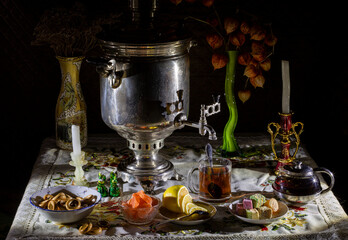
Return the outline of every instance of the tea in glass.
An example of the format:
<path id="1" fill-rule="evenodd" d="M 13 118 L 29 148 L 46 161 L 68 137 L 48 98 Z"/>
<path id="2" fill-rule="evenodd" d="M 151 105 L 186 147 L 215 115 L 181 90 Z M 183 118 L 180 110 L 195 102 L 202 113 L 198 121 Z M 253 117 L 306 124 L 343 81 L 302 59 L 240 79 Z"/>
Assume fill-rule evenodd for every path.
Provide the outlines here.
<path id="1" fill-rule="evenodd" d="M 202 200 L 212 202 L 222 202 L 228 200 L 231 196 L 231 178 L 232 164 L 229 159 L 221 158 L 213 158 L 211 163 L 208 159 L 204 159 L 199 162 L 199 166 L 191 169 L 188 174 L 188 186 L 191 191 L 199 195 Z M 199 174 L 194 175 L 194 172 L 198 170 Z"/>
<path id="2" fill-rule="evenodd" d="M 207 199 L 211 198 L 216 199 L 224 199 L 230 197 L 231 191 L 230 181 L 231 175 L 230 177 L 230 172 L 227 167 L 223 166 L 216 166 L 212 167 L 204 167 L 200 169 L 199 176 L 199 193 L 201 197 Z"/>

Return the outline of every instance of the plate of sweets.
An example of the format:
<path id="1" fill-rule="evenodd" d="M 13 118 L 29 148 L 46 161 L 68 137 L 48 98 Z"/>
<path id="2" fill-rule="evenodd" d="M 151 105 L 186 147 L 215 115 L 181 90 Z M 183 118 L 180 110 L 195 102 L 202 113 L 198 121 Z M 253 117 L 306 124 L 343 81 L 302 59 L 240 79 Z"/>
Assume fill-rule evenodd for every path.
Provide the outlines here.
<path id="1" fill-rule="evenodd" d="M 274 198 L 267 198 L 261 194 L 257 193 L 250 196 L 246 198 L 240 199 L 230 204 L 229 209 L 237 218 L 243 221 L 254 224 L 269 224 L 282 218 L 288 212 L 288 208 L 286 204 L 280 201 L 278 201 Z"/>

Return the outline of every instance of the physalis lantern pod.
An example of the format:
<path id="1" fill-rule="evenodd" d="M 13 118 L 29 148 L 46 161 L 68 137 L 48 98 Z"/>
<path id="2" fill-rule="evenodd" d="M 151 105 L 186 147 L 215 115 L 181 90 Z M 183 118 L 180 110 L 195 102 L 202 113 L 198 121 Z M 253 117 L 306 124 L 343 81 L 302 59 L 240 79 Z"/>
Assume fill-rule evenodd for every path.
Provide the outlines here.
<path id="1" fill-rule="evenodd" d="M 255 66 L 251 64 L 250 64 L 248 65 L 247 65 L 244 71 L 244 75 L 248 77 L 248 78 L 252 78 L 256 77 L 259 73 L 259 71 L 256 66 Z"/>
<path id="2" fill-rule="evenodd" d="M 235 46 L 239 47 L 243 45 L 246 39 L 244 34 L 240 31 L 236 31 L 236 32 L 231 33 L 229 37 L 229 41 Z"/>
<path id="3" fill-rule="evenodd" d="M 264 39 L 266 35 L 266 31 L 265 30 L 262 26 L 258 25 L 255 25 L 251 27 L 250 32 L 250 37 L 251 35 L 250 39 L 259 41 Z"/>
<path id="4" fill-rule="evenodd" d="M 217 34 L 210 34 L 206 36 L 206 39 L 209 45 L 214 49 L 216 49 L 222 46 L 223 44 L 223 38 Z"/>
<path id="5" fill-rule="evenodd" d="M 214 70 L 219 69 L 225 67 L 228 61 L 228 57 L 227 56 L 222 54 L 214 53 L 212 56 L 212 64 L 214 68 Z"/>
<path id="6" fill-rule="evenodd" d="M 268 36 L 267 34 L 264 40 L 264 43 L 268 46 L 272 47 L 273 46 L 276 44 L 278 39 L 277 38 L 277 37 L 272 34 L 268 34 Z"/>
<path id="7" fill-rule="evenodd" d="M 202 4 L 207 7 L 211 7 L 213 5 L 214 1 L 215 0 L 202 0 Z"/>
<path id="8" fill-rule="evenodd" d="M 247 22 L 243 21 L 240 26 L 240 31 L 244 34 L 249 34 L 250 32 L 250 26 Z"/>
<path id="9" fill-rule="evenodd" d="M 265 77 L 264 79 L 263 75 L 260 74 L 253 78 L 250 78 L 250 82 L 255 88 L 257 87 L 261 87 L 262 89 L 265 82 Z"/>
<path id="10" fill-rule="evenodd" d="M 237 30 L 239 25 L 239 21 L 238 20 L 231 17 L 226 17 L 224 20 L 224 28 L 227 34 L 229 34 Z"/>
<path id="11" fill-rule="evenodd" d="M 248 53 L 250 52 L 242 52 L 242 53 L 238 55 L 238 59 L 237 60 L 240 65 L 247 66 L 250 62 L 252 58 L 252 56 Z"/>
<path id="12" fill-rule="evenodd" d="M 240 100 L 244 103 L 250 98 L 251 94 L 250 90 L 239 90 L 238 92 L 238 96 Z"/>
<path id="13" fill-rule="evenodd" d="M 259 63 L 259 64 L 262 69 L 262 70 L 267 71 L 269 71 L 271 67 L 271 60 L 268 58 L 263 61 Z"/>

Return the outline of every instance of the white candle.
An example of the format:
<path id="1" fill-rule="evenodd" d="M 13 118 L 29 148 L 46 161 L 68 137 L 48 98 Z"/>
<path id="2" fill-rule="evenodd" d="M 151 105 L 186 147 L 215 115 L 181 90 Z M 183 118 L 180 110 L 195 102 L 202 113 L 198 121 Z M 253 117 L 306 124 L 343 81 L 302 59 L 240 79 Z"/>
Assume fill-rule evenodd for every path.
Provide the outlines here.
<path id="1" fill-rule="evenodd" d="M 282 113 L 290 113 L 290 76 L 289 65 L 289 61 L 282 60 L 282 81 L 283 85 L 282 98 Z"/>
<path id="2" fill-rule="evenodd" d="M 80 127 L 76 125 L 72 125 L 72 140 L 73 150 L 74 154 L 78 155 L 81 154 L 81 150 L 80 137 Z"/>

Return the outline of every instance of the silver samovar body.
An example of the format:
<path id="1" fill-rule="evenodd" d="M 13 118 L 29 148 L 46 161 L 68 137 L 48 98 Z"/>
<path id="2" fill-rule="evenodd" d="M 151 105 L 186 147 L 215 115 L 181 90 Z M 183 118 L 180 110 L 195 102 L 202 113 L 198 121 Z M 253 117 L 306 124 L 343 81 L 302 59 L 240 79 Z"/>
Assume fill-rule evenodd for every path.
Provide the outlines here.
<path id="1" fill-rule="evenodd" d="M 160 156 L 158 152 L 164 145 L 164 139 L 171 135 L 174 130 L 182 128 L 186 125 L 200 129 L 199 133 L 204 136 L 207 131 L 210 139 L 216 139 L 215 131 L 206 123 L 206 117 L 221 110 L 218 101 L 209 106 L 202 105 L 201 112 L 201 119 L 197 123 L 186 120 L 189 113 L 190 79 L 189 49 L 193 46 L 193 41 L 188 37 L 176 39 L 172 41 L 141 41 L 137 42 L 133 40 L 128 42 L 105 39 L 99 40 L 105 61 L 98 61 L 97 70 L 100 76 L 100 97 L 102 118 L 106 125 L 113 129 L 121 136 L 127 139 L 128 147 L 134 151 L 134 159 L 122 161 L 117 168 L 118 176 L 125 182 L 139 182 L 146 192 L 152 192 L 156 184 L 160 181 L 165 181 L 173 175 L 174 171 L 173 164 Z M 133 4 L 133 11 L 137 6 Z M 130 3 L 138 2 L 134 0 Z"/>

